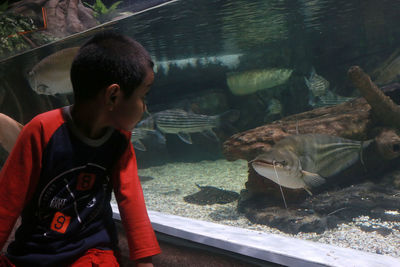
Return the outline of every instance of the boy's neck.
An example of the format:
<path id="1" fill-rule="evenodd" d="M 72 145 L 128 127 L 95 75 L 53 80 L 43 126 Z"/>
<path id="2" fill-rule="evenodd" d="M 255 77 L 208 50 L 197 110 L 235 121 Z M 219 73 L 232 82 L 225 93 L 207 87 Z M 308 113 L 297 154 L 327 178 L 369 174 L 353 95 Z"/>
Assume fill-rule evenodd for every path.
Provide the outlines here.
<path id="1" fill-rule="evenodd" d="M 92 102 L 85 103 L 75 104 L 71 106 L 71 116 L 74 123 L 78 130 L 87 137 L 91 139 L 97 139 L 102 137 L 107 131 L 108 127 L 104 121 L 103 116 L 101 112 L 101 108 L 97 105 L 99 104 Z"/>

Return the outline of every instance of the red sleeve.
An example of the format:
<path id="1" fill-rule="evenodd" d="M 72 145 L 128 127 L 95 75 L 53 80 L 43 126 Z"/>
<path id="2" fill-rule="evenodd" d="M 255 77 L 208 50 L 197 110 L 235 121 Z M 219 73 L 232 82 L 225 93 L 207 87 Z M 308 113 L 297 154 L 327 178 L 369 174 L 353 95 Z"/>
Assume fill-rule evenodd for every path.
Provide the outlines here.
<path id="1" fill-rule="evenodd" d="M 53 111 L 40 115 L 36 117 L 24 127 L 19 135 L 14 147 L 1 170 L 0 177 L 0 248 L 3 248 L 12 230 L 15 223 L 26 204 L 32 197 L 40 176 L 42 161 L 42 152 L 45 145 L 56 128 L 62 123 L 60 111 Z M 55 116 L 48 116 L 49 113 L 58 116 L 57 122 L 53 120 L 47 127 L 47 131 L 45 131 L 43 125 L 45 125 L 47 119 Z"/>
<path id="2" fill-rule="evenodd" d="M 145 204 L 143 193 L 138 176 L 136 159 L 132 144 L 130 142 L 128 147 L 125 151 L 117 165 L 113 175 L 114 189 L 115 194 L 118 204 L 121 218 L 126 232 L 130 253 L 130 258 L 134 260 L 155 255 L 161 252 L 153 229 L 148 216 Z"/>

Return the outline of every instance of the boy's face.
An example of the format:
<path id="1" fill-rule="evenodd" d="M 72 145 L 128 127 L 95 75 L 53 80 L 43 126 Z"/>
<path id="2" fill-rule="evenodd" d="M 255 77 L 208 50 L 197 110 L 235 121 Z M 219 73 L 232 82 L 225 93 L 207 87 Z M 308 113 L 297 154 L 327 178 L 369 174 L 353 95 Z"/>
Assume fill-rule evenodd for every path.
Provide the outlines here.
<path id="1" fill-rule="evenodd" d="M 135 89 L 129 98 L 125 98 L 123 94 L 124 93 L 120 94 L 118 103 L 112 113 L 112 120 L 115 128 L 122 129 L 128 131 L 132 131 L 136 124 L 141 120 L 142 116 L 146 109 L 145 98 L 154 80 L 154 74 L 153 70 L 149 69 L 147 73 L 145 78 L 142 83 L 139 87 Z"/>

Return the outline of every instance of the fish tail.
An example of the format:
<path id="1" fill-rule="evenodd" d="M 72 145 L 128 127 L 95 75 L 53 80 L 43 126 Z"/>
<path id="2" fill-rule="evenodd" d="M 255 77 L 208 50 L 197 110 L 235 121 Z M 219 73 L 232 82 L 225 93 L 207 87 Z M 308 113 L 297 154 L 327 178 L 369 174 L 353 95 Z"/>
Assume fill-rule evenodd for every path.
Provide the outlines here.
<path id="1" fill-rule="evenodd" d="M 316 70 L 314 66 L 311 67 L 310 78 L 316 75 Z"/>
<path id="2" fill-rule="evenodd" d="M 232 123 L 233 123 L 238 120 L 240 115 L 240 111 L 236 110 L 229 110 L 217 116 L 216 117 L 216 127 L 222 127 L 226 126 L 230 128 L 233 128 Z"/>

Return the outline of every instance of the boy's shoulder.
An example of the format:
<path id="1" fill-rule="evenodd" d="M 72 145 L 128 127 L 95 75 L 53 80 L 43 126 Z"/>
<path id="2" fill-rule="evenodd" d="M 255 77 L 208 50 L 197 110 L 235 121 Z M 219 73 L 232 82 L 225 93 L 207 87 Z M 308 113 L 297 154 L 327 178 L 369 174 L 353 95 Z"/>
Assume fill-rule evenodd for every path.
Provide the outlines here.
<path id="1" fill-rule="evenodd" d="M 37 115 L 29 122 L 24 126 L 24 130 L 31 129 L 31 130 L 40 129 L 47 129 L 51 130 L 52 128 L 55 129 L 62 125 L 65 121 L 62 110 L 63 110 L 63 108 L 59 108 L 57 109 L 51 110 Z"/>
<path id="2" fill-rule="evenodd" d="M 31 121 L 32 122 L 47 122 L 56 120 L 57 121 L 64 122 L 65 120 L 63 114 L 63 109 L 65 108 L 59 108 L 55 109 L 41 113 L 35 116 Z"/>

